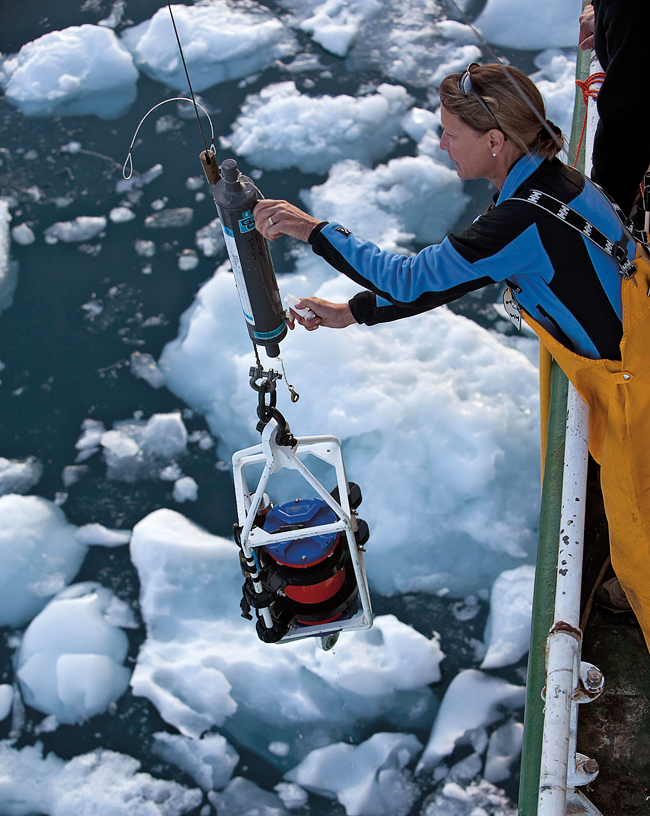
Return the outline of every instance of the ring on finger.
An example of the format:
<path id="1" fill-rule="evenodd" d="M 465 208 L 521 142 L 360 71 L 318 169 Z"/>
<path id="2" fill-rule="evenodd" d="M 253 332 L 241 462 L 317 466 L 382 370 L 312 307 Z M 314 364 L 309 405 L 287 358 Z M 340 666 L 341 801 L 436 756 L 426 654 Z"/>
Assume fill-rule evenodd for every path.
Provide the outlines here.
<path id="1" fill-rule="evenodd" d="M 275 223 L 272 216 L 270 216 L 268 220 L 270 225 L 273 226 Z"/>

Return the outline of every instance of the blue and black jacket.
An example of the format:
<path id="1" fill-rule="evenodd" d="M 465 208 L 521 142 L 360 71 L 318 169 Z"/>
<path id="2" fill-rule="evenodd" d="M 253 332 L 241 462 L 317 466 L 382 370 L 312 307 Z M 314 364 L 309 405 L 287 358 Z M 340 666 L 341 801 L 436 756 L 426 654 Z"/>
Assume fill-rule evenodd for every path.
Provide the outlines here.
<path id="1" fill-rule="evenodd" d="M 427 247 L 412 257 L 381 251 L 374 243 L 357 241 L 345 227 L 335 223 L 319 224 L 308 239 L 314 251 L 338 270 L 369 290 L 357 294 L 349 303 L 356 322 L 372 325 L 414 315 L 450 302 L 491 283 L 507 280 L 521 305 L 562 344 L 581 356 L 619 360 L 622 334 L 621 275 L 616 261 L 578 232 L 553 215 L 529 203 L 512 197 L 525 197 L 533 190 L 540 190 L 570 206 L 616 243 L 621 237 L 623 227 L 610 203 L 589 180 L 557 159 L 543 160 L 534 154 L 522 157 L 510 170 L 503 187 L 488 210 L 459 235 L 451 234 L 439 244 Z"/>

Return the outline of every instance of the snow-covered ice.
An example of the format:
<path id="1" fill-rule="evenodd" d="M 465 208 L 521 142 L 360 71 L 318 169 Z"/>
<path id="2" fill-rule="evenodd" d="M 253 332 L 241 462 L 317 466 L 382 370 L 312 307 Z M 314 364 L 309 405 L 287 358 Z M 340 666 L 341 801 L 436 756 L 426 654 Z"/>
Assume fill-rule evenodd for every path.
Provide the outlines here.
<path id="1" fill-rule="evenodd" d="M 72 221 L 66 222 L 57 222 L 51 225 L 44 230 L 45 243 L 54 244 L 60 240 L 66 242 L 78 242 L 90 240 L 103 231 L 107 225 L 107 219 L 103 216 L 79 216 Z"/>
<path id="2" fill-rule="evenodd" d="M 578 40 L 579 23 L 578 19 L 582 9 L 581 0 L 548 0 L 543 3 L 522 3 L 518 0 L 487 0 L 485 7 L 474 23 L 487 40 L 493 44 L 520 49 L 533 50 L 551 47 L 566 47 L 575 48 Z"/>
<path id="3" fill-rule="evenodd" d="M 356 159 L 367 164 L 390 153 L 400 131 L 400 119 L 414 101 L 402 86 L 380 84 L 375 93 L 359 97 L 345 95 L 312 97 L 300 92 L 292 80 L 266 87 L 260 93 L 248 96 L 229 135 L 222 139 L 222 145 L 233 149 L 257 167 L 269 170 L 297 167 L 303 172 L 327 172 L 332 164 L 343 159 Z"/>
<path id="4" fill-rule="evenodd" d="M 9 203 L 6 199 L 0 198 L 0 314 L 12 305 L 14 293 L 17 283 L 17 265 L 10 260 L 10 223 L 12 219 L 9 209 Z"/>
<path id="5" fill-rule="evenodd" d="M 221 734 L 208 734 L 199 739 L 158 731 L 154 736 L 154 752 L 163 759 L 172 763 L 188 773 L 204 791 L 220 790 L 228 785 L 240 756 Z"/>
<path id="6" fill-rule="evenodd" d="M 4 59 L 0 65 L 0 81 L 7 99 L 28 115 L 42 116 L 94 114 L 102 118 L 113 118 L 118 116 L 135 101 L 138 73 L 130 53 L 123 48 L 113 31 L 103 27 L 86 24 L 57 31 L 52 31 L 23 46 L 17 54 Z"/>
<path id="7" fill-rule="evenodd" d="M 298 49 L 293 33 L 263 7 L 255 3 L 240 4 L 227 0 L 214 0 L 210 3 L 187 6 L 178 4 L 173 6 L 174 16 L 194 90 L 198 92 L 224 81 L 243 77 L 267 67 L 277 60 L 291 55 Z M 133 55 L 136 65 L 153 78 L 179 90 L 186 90 L 187 83 L 168 9 L 164 6 L 156 12 L 151 19 L 125 30 L 121 36 L 122 43 Z"/>

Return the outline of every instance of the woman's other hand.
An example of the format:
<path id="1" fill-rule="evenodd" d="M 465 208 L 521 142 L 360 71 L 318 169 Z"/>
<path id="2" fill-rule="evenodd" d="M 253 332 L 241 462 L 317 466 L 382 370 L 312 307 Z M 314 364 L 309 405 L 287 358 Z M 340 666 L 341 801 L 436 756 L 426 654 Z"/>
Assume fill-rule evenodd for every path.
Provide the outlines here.
<path id="1" fill-rule="evenodd" d="M 257 203 L 254 209 L 255 226 L 265 239 L 273 240 L 284 234 L 302 241 L 307 242 L 313 228 L 321 222 L 306 213 L 288 202 L 283 200 L 263 199 Z"/>
<path id="2" fill-rule="evenodd" d="M 298 309 L 309 309 L 314 313 L 314 317 L 309 319 L 303 318 L 292 309 L 291 313 L 296 321 L 309 331 L 313 331 L 321 325 L 330 328 L 344 328 L 356 322 L 352 314 L 348 303 L 334 303 L 315 297 L 303 297 L 295 304 Z"/>

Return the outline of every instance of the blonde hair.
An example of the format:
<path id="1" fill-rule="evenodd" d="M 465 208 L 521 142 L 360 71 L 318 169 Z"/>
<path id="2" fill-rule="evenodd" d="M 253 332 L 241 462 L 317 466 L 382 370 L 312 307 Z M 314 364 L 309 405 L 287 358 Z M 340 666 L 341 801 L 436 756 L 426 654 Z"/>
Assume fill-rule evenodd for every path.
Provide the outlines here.
<path id="1" fill-rule="evenodd" d="M 546 118 L 544 101 L 538 89 L 526 74 L 516 68 L 500 64 L 473 65 L 470 76 L 473 87 L 486 104 L 493 115 L 494 120 L 471 92 L 465 96 L 459 88 L 460 73 L 451 74 L 444 79 L 440 87 L 441 104 L 451 113 L 460 118 L 463 123 L 480 132 L 485 132 L 495 127 L 495 119 L 499 129 L 521 149 L 522 153 L 536 152 L 544 158 L 554 158 L 563 147 L 563 138 L 561 130 Z"/>

